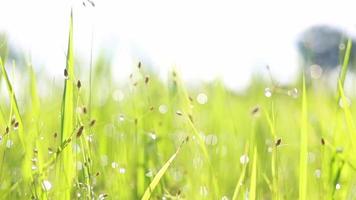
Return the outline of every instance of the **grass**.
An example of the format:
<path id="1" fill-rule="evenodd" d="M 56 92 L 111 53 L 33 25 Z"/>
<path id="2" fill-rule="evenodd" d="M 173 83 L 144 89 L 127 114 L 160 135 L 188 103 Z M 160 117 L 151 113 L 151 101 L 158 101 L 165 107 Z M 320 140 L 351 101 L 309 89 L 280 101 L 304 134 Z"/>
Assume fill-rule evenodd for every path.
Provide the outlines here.
<path id="1" fill-rule="evenodd" d="M 327 88 L 322 80 L 311 79 L 306 71 L 300 81 L 283 87 L 278 86 L 275 81 L 265 81 L 255 76 L 246 91 L 238 93 L 225 88 L 220 79 L 210 83 L 202 83 L 195 87 L 186 87 L 176 70 L 170 74 L 167 82 L 163 82 L 142 63 L 133 68 L 128 82 L 118 84 L 111 75 L 110 61 L 103 55 L 93 59 L 88 77 L 74 57 L 72 14 L 70 24 L 65 74 L 54 84 L 44 75 L 37 72 L 30 59 L 15 66 L 15 62 L 0 62 L 0 199 L 193 199 L 354 199 L 356 184 L 355 136 L 356 132 L 354 121 L 356 117 L 354 99 L 344 88 L 351 45 L 349 41 L 337 85 L 337 92 Z M 269 88 L 270 95 L 264 95 L 265 88 Z"/>

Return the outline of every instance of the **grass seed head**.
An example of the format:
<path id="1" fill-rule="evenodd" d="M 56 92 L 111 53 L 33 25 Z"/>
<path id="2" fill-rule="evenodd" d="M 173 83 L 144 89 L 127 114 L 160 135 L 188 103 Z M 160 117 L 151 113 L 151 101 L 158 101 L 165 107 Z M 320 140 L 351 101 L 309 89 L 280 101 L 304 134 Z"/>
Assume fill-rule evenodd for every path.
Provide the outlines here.
<path id="1" fill-rule="evenodd" d="M 96 121 L 94 118 L 93 121 L 92 119 L 89 125 L 91 127 L 95 125 Z"/>
<path id="2" fill-rule="evenodd" d="M 76 136 L 79 137 L 82 135 L 84 128 L 84 126 L 80 126 L 80 127 L 77 132 Z"/>
<path id="3" fill-rule="evenodd" d="M 8 134 L 9 132 L 9 127 L 6 127 L 5 132 L 5 134 Z"/>
<path id="4" fill-rule="evenodd" d="M 149 80 L 149 76 L 147 75 L 145 78 L 145 84 L 148 84 Z"/>
<path id="5" fill-rule="evenodd" d="M 324 147 L 325 143 L 325 142 L 324 138 L 321 138 L 321 143 Z"/>
<path id="6" fill-rule="evenodd" d="M 87 112 L 87 109 L 84 105 L 82 109 L 84 114 L 88 113 Z"/>
<path id="7" fill-rule="evenodd" d="M 64 76 L 67 80 L 68 76 L 68 72 L 67 69 L 64 69 Z"/>
<path id="8" fill-rule="evenodd" d="M 77 82 L 77 88 L 80 89 L 81 87 L 81 81 L 79 79 Z"/>
<path id="9" fill-rule="evenodd" d="M 260 110 L 260 107 L 259 106 L 255 106 L 251 111 L 251 115 L 254 116 L 258 115 Z"/>
<path id="10" fill-rule="evenodd" d="M 19 122 L 16 121 L 13 126 L 15 130 L 16 129 L 19 127 Z"/>
<path id="11" fill-rule="evenodd" d="M 178 116 L 182 116 L 183 115 L 181 111 L 177 110 L 179 111 L 176 111 L 176 113 Z"/>
<path id="12" fill-rule="evenodd" d="M 276 147 L 280 145 L 282 140 L 281 139 L 280 137 L 276 142 L 276 144 L 275 142 Z"/>

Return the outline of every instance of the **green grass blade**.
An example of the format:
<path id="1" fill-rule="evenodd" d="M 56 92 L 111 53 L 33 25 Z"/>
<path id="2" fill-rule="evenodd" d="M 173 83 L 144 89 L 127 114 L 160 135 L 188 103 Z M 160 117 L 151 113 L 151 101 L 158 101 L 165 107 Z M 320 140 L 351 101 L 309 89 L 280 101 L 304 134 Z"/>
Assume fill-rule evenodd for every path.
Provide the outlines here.
<path id="1" fill-rule="evenodd" d="M 307 157 L 308 145 L 307 124 L 307 100 L 306 91 L 305 78 L 303 74 L 302 104 L 301 126 L 300 139 L 300 151 L 299 172 L 299 199 L 302 200 L 306 200 L 307 198 Z"/>
<path id="2" fill-rule="evenodd" d="M 73 38 L 73 14 L 71 11 L 69 34 L 67 56 L 67 60 L 66 69 L 68 73 L 68 76 L 65 82 L 63 97 L 62 101 L 61 124 L 61 141 L 62 143 L 71 136 L 74 129 L 74 73 Z M 75 176 L 72 148 L 65 148 L 62 153 L 61 166 L 58 172 L 62 174 L 62 176 L 59 176 L 59 183 L 63 190 L 60 194 L 62 199 L 70 199 L 71 190 L 67 187 L 71 188 L 74 176 Z"/>
<path id="3" fill-rule="evenodd" d="M 255 146 L 254 148 L 253 161 L 252 165 L 250 186 L 249 195 L 249 200 L 255 200 L 256 198 L 257 179 L 257 156 L 258 156 L 257 152 L 257 148 Z"/>
<path id="4" fill-rule="evenodd" d="M 341 70 L 339 76 L 339 80 L 341 81 L 341 85 L 343 86 L 346 78 L 348 66 L 350 58 L 352 46 L 352 39 L 348 39 L 347 44 L 346 51 L 345 53 L 343 62 Z"/>
<path id="5" fill-rule="evenodd" d="M 169 167 L 172 163 L 176 157 L 179 153 L 182 145 L 181 144 L 176 151 L 170 158 L 162 167 L 155 176 L 151 182 L 148 187 L 145 191 L 143 197 L 142 196 L 141 200 L 146 200 L 150 199 L 151 195 L 153 191 L 156 187 L 161 179 L 168 169 Z"/>
<path id="6" fill-rule="evenodd" d="M 19 124 L 20 140 L 21 138 L 23 145 L 23 134 L 22 136 L 23 124 L 22 117 L 21 117 L 17 101 L 15 94 L 13 90 L 13 87 L 10 81 L 6 70 L 5 67 L 2 62 L 1 57 L 0 60 L 0 67 L 3 75 L 5 79 L 6 84 L 10 97 L 10 101 L 12 105 L 13 109 L 16 119 L 19 123 Z"/>
<path id="7" fill-rule="evenodd" d="M 243 166 L 243 168 L 238 181 L 236 185 L 232 199 L 233 200 L 237 200 L 238 198 L 238 196 L 240 192 L 241 187 L 243 184 L 243 182 L 245 178 L 247 167 L 248 166 L 246 162 Z M 245 148 L 245 155 L 249 154 L 248 153 L 247 151 L 248 149 L 248 145 L 246 145 Z"/>

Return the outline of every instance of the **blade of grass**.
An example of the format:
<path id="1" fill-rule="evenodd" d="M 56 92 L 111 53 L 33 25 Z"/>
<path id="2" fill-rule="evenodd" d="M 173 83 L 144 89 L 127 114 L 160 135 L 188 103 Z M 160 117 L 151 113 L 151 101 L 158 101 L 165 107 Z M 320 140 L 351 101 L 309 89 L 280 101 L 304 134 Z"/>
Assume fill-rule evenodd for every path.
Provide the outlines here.
<path id="1" fill-rule="evenodd" d="M 340 71 L 338 79 L 339 79 L 338 84 L 337 82 L 338 86 L 340 81 L 342 88 L 344 87 L 344 81 L 345 83 L 348 67 L 349 61 L 351 53 L 352 45 L 352 39 L 348 39 L 347 43 L 346 50 L 343 61 L 341 70 Z M 336 88 L 338 88 L 337 99 L 337 103 L 338 103 L 340 99 L 341 93 L 339 86 Z"/>
<path id="2" fill-rule="evenodd" d="M 355 124 L 352 117 L 349 104 L 344 93 L 341 80 L 340 79 L 338 86 L 340 92 L 342 107 L 344 112 L 346 123 L 346 125 L 350 133 L 349 136 L 352 149 L 355 149 L 355 145 L 354 145 L 356 133 L 356 129 Z"/>
<path id="3" fill-rule="evenodd" d="M 257 153 L 257 149 L 255 145 L 254 149 L 253 160 L 251 172 L 250 191 L 249 189 L 249 200 L 255 200 L 256 198 L 257 179 L 257 158 L 258 154 Z"/>
<path id="4" fill-rule="evenodd" d="M 140 199 L 142 200 L 146 200 L 150 199 L 151 195 L 153 191 L 156 187 L 158 184 L 160 180 L 166 172 L 180 151 L 181 147 L 187 140 L 186 140 L 184 141 L 183 141 L 181 145 L 180 145 L 176 151 L 170 158 L 162 167 L 155 176 L 151 182 L 148 187 L 145 191 L 143 197 Z"/>
<path id="5" fill-rule="evenodd" d="M 19 137 L 22 144 L 25 149 L 25 147 L 23 132 L 23 124 L 22 117 L 21 117 L 17 101 L 15 94 L 13 90 L 13 87 L 10 81 L 6 70 L 5 67 L 2 62 L 1 57 L 0 59 L 0 65 L 2 73 L 5 79 L 6 84 L 10 97 L 10 101 L 15 115 L 16 119 L 19 123 L 18 129 L 19 131 Z"/>
<path id="6" fill-rule="evenodd" d="M 232 199 L 233 200 L 239 199 L 238 198 L 238 197 L 242 184 L 243 186 L 243 181 L 244 181 L 247 168 L 247 163 L 243 165 L 243 168 L 238 181 L 236 185 Z M 245 147 L 245 155 L 249 154 L 248 153 L 248 143 Z"/>
<path id="7" fill-rule="evenodd" d="M 61 123 L 61 142 L 64 143 L 72 134 L 74 127 L 74 73 L 73 38 L 73 13 L 71 10 L 70 20 L 69 37 L 68 41 L 67 58 L 66 66 L 67 76 L 65 82 L 62 102 Z M 60 192 L 61 199 L 70 199 L 71 190 L 65 187 L 72 186 L 72 182 L 75 175 L 72 148 L 67 148 L 63 150 L 61 160 L 61 164 L 60 168 L 58 172 L 62 174 L 64 172 L 63 176 L 58 176 L 59 180 L 60 187 L 64 190 Z"/>
<path id="8" fill-rule="evenodd" d="M 307 98 L 306 93 L 305 78 L 303 74 L 302 99 L 302 107 L 301 122 L 300 143 L 300 151 L 299 172 L 299 199 L 302 200 L 306 200 L 307 198 L 307 157 L 308 145 L 307 124 Z"/>

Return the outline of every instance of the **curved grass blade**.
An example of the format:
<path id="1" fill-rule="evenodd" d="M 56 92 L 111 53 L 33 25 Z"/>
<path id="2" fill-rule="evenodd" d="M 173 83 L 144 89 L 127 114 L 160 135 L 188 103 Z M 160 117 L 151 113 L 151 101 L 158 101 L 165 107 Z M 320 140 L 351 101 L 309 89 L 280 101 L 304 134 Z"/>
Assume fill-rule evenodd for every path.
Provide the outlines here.
<path id="1" fill-rule="evenodd" d="M 61 124 L 61 142 L 64 143 L 72 134 L 74 127 L 74 67 L 73 44 L 73 13 L 71 10 L 70 23 L 69 34 L 67 54 L 67 61 L 66 66 L 67 76 L 65 81 L 63 97 L 62 101 Z M 63 174 L 57 178 L 59 178 L 58 183 L 63 191 L 59 194 L 62 199 L 70 199 L 71 190 L 67 188 L 67 187 L 72 185 L 73 179 L 75 175 L 72 148 L 67 148 L 63 150 L 61 160 L 60 166 L 57 170 L 58 174 Z"/>
<path id="2" fill-rule="evenodd" d="M 239 193 L 242 185 L 245 178 L 246 171 L 247 169 L 247 165 L 248 167 L 247 163 L 245 164 L 244 165 L 241 173 L 237 184 L 236 185 L 232 199 L 233 200 L 237 200 L 238 198 Z M 247 155 L 248 147 L 248 143 L 245 147 L 245 155 Z"/>
<path id="3" fill-rule="evenodd" d="M 186 138 L 186 140 L 182 142 L 182 143 L 178 148 L 176 151 L 170 158 L 162 167 L 158 172 L 151 182 L 148 187 L 145 191 L 143 197 L 140 199 L 142 200 L 146 200 L 150 199 L 151 195 L 153 191 L 156 187 L 158 184 L 160 180 L 166 172 L 180 151 L 182 144 L 188 140 Z"/>

